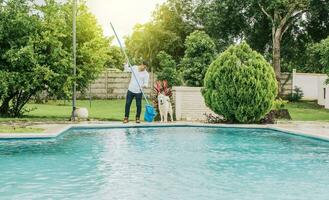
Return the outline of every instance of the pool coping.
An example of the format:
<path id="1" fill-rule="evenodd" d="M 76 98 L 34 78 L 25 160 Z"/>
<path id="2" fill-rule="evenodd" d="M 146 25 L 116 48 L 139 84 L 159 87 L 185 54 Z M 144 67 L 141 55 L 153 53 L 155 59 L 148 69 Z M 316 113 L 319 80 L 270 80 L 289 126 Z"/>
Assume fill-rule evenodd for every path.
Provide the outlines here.
<path id="1" fill-rule="evenodd" d="M 17 139 L 53 139 L 58 137 L 69 130 L 74 129 L 95 129 L 128 128 L 141 128 L 164 127 L 202 127 L 235 128 L 258 129 L 268 129 L 281 132 L 288 134 L 300 136 L 327 141 L 329 142 L 329 134 L 315 133 L 320 131 L 315 127 L 310 130 L 302 130 L 291 127 L 283 127 L 279 124 L 269 125 L 260 125 L 254 124 L 250 125 L 238 124 L 210 124 L 202 123 L 188 122 L 162 123 L 153 123 L 131 124 L 124 124 L 116 122 L 109 122 L 111 123 L 99 124 L 65 124 L 59 125 L 53 129 L 49 129 L 46 133 L 0 133 L 0 140 Z"/>

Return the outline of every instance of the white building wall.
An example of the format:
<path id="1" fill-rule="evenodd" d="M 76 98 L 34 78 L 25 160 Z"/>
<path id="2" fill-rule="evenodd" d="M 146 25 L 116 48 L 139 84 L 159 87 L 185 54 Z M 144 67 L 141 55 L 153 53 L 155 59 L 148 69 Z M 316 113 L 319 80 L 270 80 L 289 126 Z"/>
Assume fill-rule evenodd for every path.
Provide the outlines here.
<path id="1" fill-rule="evenodd" d="M 302 73 L 295 73 L 294 71 L 293 76 L 293 89 L 298 86 L 303 91 L 304 95 L 304 99 L 309 100 L 318 100 L 322 93 L 322 91 L 321 91 L 319 86 L 324 85 L 324 81 L 327 79 L 327 75 L 323 74 Z M 323 104 L 323 98 L 318 101 Z"/>
<path id="2" fill-rule="evenodd" d="M 201 120 L 206 120 L 204 113 L 210 113 L 214 114 L 205 104 L 204 98 L 201 93 L 202 88 L 198 87 L 173 87 L 173 93 L 175 104 L 176 120 L 186 120 L 190 121 Z M 296 86 L 301 88 L 304 93 L 304 99 L 311 100 L 318 100 L 318 104 L 325 106 L 325 108 L 329 109 L 329 86 L 325 83 L 328 76 L 324 74 L 315 74 L 299 73 L 293 72 L 293 88 Z M 324 89 L 326 89 L 326 99 L 324 93 Z"/>
<path id="3" fill-rule="evenodd" d="M 204 114 L 207 113 L 211 113 L 215 114 L 205 105 L 205 103 L 204 99 L 201 93 L 202 88 L 198 87 L 173 87 L 173 93 L 175 104 L 176 118 L 177 120 L 181 120 L 196 121 L 205 120 L 206 118 Z"/>

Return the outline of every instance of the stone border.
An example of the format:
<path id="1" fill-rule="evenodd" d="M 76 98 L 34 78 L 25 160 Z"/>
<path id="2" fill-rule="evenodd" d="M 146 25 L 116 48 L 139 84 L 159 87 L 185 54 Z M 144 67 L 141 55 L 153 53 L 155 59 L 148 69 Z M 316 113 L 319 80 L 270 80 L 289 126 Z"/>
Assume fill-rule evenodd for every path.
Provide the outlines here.
<path id="1" fill-rule="evenodd" d="M 314 127 L 312 133 L 308 131 L 299 130 L 290 128 L 283 128 L 278 125 L 250 125 L 228 124 L 211 124 L 186 122 L 182 123 L 181 122 L 169 124 L 158 123 L 146 124 L 125 124 L 114 122 L 113 123 L 103 124 L 80 124 L 62 125 L 45 133 L 16 133 L 0 134 L 0 140 L 6 140 L 10 139 L 14 140 L 19 139 L 54 139 L 58 137 L 67 131 L 71 129 L 88 129 L 125 128 L 161 127 L 210 127 L 217 128 L 215 127 L 222 128 L 236 128 L 259 129 L 267 129 L 277 131 L 288 134 L 310 138 L 322 140 L 329 142 L 329 135 L 323 134 L 315 133 L 316 127 Z"/>

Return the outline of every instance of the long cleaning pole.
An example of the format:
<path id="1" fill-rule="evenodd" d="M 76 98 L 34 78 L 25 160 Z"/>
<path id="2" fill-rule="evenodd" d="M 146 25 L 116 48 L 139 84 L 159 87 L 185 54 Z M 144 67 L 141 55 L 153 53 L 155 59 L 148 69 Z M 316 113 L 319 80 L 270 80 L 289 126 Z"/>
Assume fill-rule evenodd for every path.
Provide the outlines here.
<path id="1" fill-rule="evenodd" d="M 110 22 L 111 27 L 114 33 L 119 45 L 121 50 L 125 57 L 129 66 L 134 77 L 135 78 L 138 85 L 144 97 L 147 104 L 149 104 L 149 101 L 148 101 L 146 96 L 140 84 L 134 71 L 133 70 L 130 60 L 127 54 L 124 49 L 122 44 L 118 36 L 112 23 Z"/>
<path id="2" fill-rule="evenodd" d="M 75 121 L 74 112 L 75 114 L 76 106 L 76 25 L 77 7 L 77 0 L 73 0 L 73 76 L 74 80 L 73 85 L 73 89 L 72 106 L 72 120 Z"/>

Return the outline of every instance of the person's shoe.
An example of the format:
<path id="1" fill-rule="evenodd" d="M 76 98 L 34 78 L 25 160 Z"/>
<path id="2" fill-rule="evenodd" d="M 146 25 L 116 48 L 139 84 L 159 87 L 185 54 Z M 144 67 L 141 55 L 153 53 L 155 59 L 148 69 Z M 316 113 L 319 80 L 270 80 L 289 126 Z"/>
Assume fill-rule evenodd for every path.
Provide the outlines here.
<path id="1" fill-rule="evenodd" d="M 139 123 L 137 124 L 141 123 L 140 118 L 136 118 L 136 123 Z"/>
<path id="2" fill-rule="evenodd" d="M 124 124 L 128 123 L 129 121 L 127 117 L 125 117 L 123 121 Z"/>

